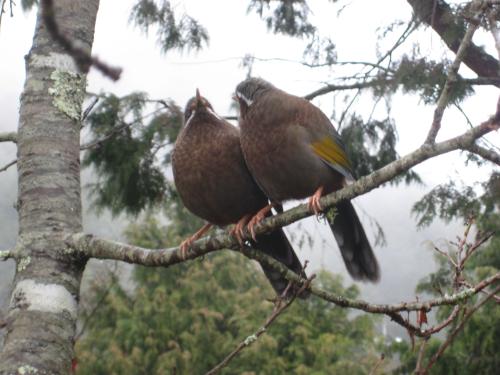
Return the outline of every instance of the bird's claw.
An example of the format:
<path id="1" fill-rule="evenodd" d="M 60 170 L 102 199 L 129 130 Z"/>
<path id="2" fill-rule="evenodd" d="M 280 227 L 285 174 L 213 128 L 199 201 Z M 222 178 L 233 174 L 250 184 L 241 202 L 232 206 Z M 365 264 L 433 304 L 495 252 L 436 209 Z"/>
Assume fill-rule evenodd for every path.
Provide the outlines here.
<path id="1" fill-rule="evenodd" d="M 313 212 L 316 216 L 318 216 L 322 213 L 323 209 L 320 203 L 320 201 L 323 191 L 323 187 L 321 187 L 317 189 L 317 191 L 309 198 L 308 205 L 308 209 Z"/>
<path id="2" fill-rule="evenodd" d="M 185 260 L 187 256 L 187 253 L 190 247 L 194 241 L 195 239 L 192 237 L 190 237 L 183 241 L 182 241 L 179 247 L 180 249 L 180 253 L 182 260 Z"/>
<path id="3" fill-rule="evenodd" d="M 258 241 L 256 239 L 255 226 L 263 220 L 265 216 L 261 213 L 259 212 L 250 220 L 247 227 L 250 232 L 251 236 L 254 241 Z"/>
<path id="4" fill-rule="evenodd" d="M 236 238 L 239 244 L 243 247 L 244 243 L 244 228 L 248 221 L 249 217 L 249 215 L 245 215 L 237 222 L 235 226 L 231 229 L 230 234 Z"/>

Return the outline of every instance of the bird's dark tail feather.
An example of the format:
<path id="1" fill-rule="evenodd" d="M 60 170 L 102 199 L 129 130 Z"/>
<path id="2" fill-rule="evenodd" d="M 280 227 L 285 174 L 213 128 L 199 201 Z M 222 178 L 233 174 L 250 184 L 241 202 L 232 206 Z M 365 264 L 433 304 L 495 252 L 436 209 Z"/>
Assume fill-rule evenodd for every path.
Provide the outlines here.
<path id="1" fill-rule="evenodd" d="M 350 201 L 343 201 L 336 205 L 337 213 L 332 224 L 330 226 L 341 252 L 344 262 L 349 273 L 356 280 L 377 282 L 380 277 L 380 272 L 377 260 L 354 208 Z"/>
<path id="2" fill-rule="evenodd" d="M 306 279 L 306 276 L 301 263 L 294 250 L 287 238 L 283 230 L 281 228 L 270 233 L 264 234 L 257 236 L 257 243 L 251 241 L 252 246 L 266 253 L 286 266 L 291 270 Z M 261 266 L 267 278 L 278 295 L 282 295 L 289 283 L 281 274 L 281 273 L 261 263 Z M 297 286 L 292 286 L 286 296 L 289 297 L 300 288 Z M 303 292 L 298 296 L 302 298 L 307 297 L 308 293 Z"/>

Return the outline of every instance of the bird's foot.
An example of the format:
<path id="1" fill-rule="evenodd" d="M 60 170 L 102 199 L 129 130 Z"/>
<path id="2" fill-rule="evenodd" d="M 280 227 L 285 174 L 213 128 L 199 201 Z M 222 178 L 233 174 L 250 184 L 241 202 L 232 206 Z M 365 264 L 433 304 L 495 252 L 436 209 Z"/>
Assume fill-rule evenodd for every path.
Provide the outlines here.
<path id="1" fill-rule="evenodd" d="M 194 234 L 188 238 L 181 242 L 180 247 L 179 245 L 181 256 L 181 257 L 184 261 L 187 257 L 187 253 L 193 242 L 195 241 L 204 235 L 212 226 L 212 224 L 208 223 L 207 223 Z"/>
<path id="2" fill-rule="evenodd" d="M 316 216 L 319 216 L 323 210 L 323 209 L 319 201 L 322 196 L 323 192 L 323 188 L 324 187 L 320 186 L 313 195 L 309 198 L 308 205 L 309 210 L 313 212 Z"/>
<path id="3" fill-rule="evenodd" d="M 266 206 L 257 212 L 248 223 L 247 227 L 251 234 L 252 239 L 256 242 L 256 236 L 254 227 L 264 219 L 267 213 L 271 210 L 274 205 L 271 203 Z"/>
<path id="4" fill-rule="evenodd" d="M 244 228 L 248 222 L 250 218 L 250 214 L 243 216 L 230 231 L 230 234 L 236 238 L 239 244 L 243 247 L 244 241 L 243 242 L 244 232 Z"/>

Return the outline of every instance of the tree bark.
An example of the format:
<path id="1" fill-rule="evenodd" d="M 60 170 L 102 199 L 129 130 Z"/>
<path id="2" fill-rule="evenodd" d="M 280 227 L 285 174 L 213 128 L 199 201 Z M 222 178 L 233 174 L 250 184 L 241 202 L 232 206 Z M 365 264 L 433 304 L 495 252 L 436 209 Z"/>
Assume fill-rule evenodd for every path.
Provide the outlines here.
<path id="1" fill-rule="evenodd" d="M 81 109 L 86 87 L 86 76 L 79 73 L 72 59 L 59 45 L 52 41 L 42 21 L 39 11 L 32 47 L 26 59 L 27 76 L 21 100 L 18 140 L 18 207 L 20 227 L 15 255 L 17 266 L 8 314 L 6 318 L 6 336 L 3 350 L 0 354 L 0 374 L 68 374 L 71 368 L 80 283 L 85 261 L 68 251 L 63 238 L 69 233 L 82 231 L 79 147 L 79 136 Z M 63 33 L 87 50 L 91 49 L 99 0 L 74 1 L 68 0 L 58 0 L 54 2 L 56 20 Z"/>

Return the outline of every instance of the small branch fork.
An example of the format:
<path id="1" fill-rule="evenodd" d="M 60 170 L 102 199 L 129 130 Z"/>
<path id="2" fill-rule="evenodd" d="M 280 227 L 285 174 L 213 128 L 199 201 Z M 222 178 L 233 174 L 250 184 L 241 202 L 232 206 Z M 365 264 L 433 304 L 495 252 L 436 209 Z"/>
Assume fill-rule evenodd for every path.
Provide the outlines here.
<path id="1" fill-rule="evenodd" d="M 280 315 L 295 301 L 296 297 L 306 290 L 309 286 L 311 282 L 315 277 L 315 275 L 313 275 L 305 281 L 301 288 L 288 299 L 285 298 L 293 284 L 293 282 L 289 282 L 287 287 L 280 297 L 279 295 L 275 302 L 273 310 L 271 314 L 262 326 L 252 334 L 238 344 L 238 346 L 217 365 L 212 369 L 205 374 L 207 375 L 214 375 L 220 372 L 223 368 L 227 366 L 231 360 L 237 356 L 241 351 L 248 347 L 257 340 L 260 336 L 266 332 L 269 327 L 276 319 Z"/>
<path id="2" fill-rule="evenodd" d="M 459 304 L 456 305 L 450 315 L 440 324 L 425 332 L 429 334 L 423 336 L 416 365 L 415 373 L 420 375 L 427 374 L 433 365 L 463 328 L 465 324 L 477 310 L 489 300 L 496 297 L 496 295 L 500 290 L 498 286 L 492 293 L 482 289 L 488 295 L 471 309 L 467 311 L 467 307 Z M 463 291 L 464 286 L 469 287 L 471 284 L 467 282 L 464 273 L 466 263 L 475 252 L 487 241 L 492 237 L 493 233 L 488 233 L 478 239 L 472 244 L 468 244 L 467 239 L 475 219 L 471 218 L 466 227 L 463 236 L 456 245 L 457 251 L 455 259 L 449 252 L 443 251 L 434 246 L 434 250 L 447 259 L 454 272 L 452 283 L 452 288 L 455 294 Z M 438 332 L 452 323 L 456 322 L 461 312 L 465 313 L 462 319 L 455 329 L 451 332 L 435 354 L 429 361 L 425 369 L 423 362 L 427 339 L 434 333 Z"/>

